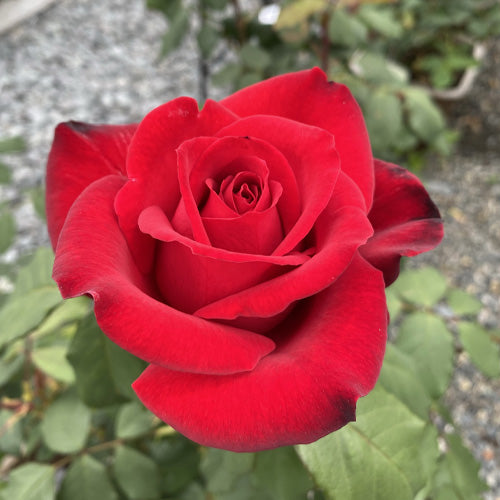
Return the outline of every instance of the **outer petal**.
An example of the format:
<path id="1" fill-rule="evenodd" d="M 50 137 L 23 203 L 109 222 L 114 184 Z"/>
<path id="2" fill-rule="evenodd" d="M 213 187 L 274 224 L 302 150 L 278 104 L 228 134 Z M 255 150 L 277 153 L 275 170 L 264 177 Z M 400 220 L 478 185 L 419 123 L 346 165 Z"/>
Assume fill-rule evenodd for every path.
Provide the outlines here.
<path id="1" fill-rule="evenodd" d="M 90 184 L 100 178 L 110 174 L 125 175 L 126 156 L 129 143 L 137 127 L 135 124 L 121 126 L 93 125 L 71 121 L 60 125 L 56 128 L 53 145 L 49 155 L 47 169 L 47 190 L 46 199 L 48 229 L 52 244 L 55 249 L 60 232 L 69 209 L 80 193 Z"/>
<path id="2" fill-rule="evenodd" d="M 258 334 L 210 322 L 177 311 L 153 298 L 154 292 L 151 285 L 138 270 L 122 233 L 119 228 L 113 208 L 113 199 L 125 181 L 115 176 L 108 176 L 90 185 L 74 203 L 69 213 L 58 243 L 53 276 L 59 286 L 64 298 L 87 294 L 94 298 L 97 321 L 106 334 L 121 347 L 147 361 L 178 370 L 186 370 L 197 373 L 228 374 L 252 369 L 261 358 L 274 349 L 273 341 Z"/>
<path id="3" fill-rule="evenodd" d="M 358 256 L 340 279 L 330 288 L 297 306 L 280 328 L 281 339 L 275 352 L 261 360 L 253 371 L 232 376 L 209 376 L 175 372 L 151 364 L 132 386 L 144 404 L 158 416 L 191 439 L 202 444 L 240 452 L 268 449 L 280 446 L 311 442 L 341 427 L 355 418 L 355 403 L 359 397 L 368 393 L 374 386 L 382 363 L 386 338 L 386 310 L 383 280 L 381 274 Z"/>
<path id="4" fill-rule="evenodd" d="M 342 170 L 350 176 L 359 186 L 364 196 L 367 209 L 371 206 L 373 195 L 374 181 L 371 149 L 368 135 L 361 111 L 348 89 L 343 85 L 327 81 L 324 73 L 318 67 L 310 70 L 278 76 L 243 89 L 221 101 L 223 105 L 242 117 L 258 114 L 266 114 L 277 115 L 325 129 L 335 135 L 335 144 L 341 160 Z"/>
<path id="5" fill-rule="evenodd" d="M 397 278 L 399 272 L 399 264 L 401 256 L 413 256 L 432 249 L 439 244 L 443 236 L 443 227 L 439 211 L 429 196 L 419 179 L 402 167 L 375 159 L 376 188 L 373 206 L 369 214 L 369 218 L 375 230 L 374 236 L 360 250 L 363 256 L 376 267 L 383 271 L 387 287 Z"/>

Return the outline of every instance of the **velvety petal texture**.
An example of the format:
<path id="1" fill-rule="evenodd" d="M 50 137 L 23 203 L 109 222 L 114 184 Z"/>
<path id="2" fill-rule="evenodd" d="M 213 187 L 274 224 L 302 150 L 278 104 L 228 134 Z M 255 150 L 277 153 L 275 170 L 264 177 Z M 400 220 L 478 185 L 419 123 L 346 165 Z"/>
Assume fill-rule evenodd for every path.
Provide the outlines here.
<path id="1" fill-rule="evenodd" d="M 48 158 L 46 182 L 46 206 L 49 235 L 54 248 L 70 207 L 78 196 L 88 185 L 104 176 L 111 174 L 125 176 L 125 167 L 129 143 L 137 127 L 135 124 L 122 126 L 102 125 L 92 125 L 73 121 L 66 123 L 62 123 L 56 128 L 53 144 Z"/>
<path id="2" fill-rule="evenodd" d="M 432 249 L 440 243 L 443 237 L 443 227 L 438 208 L 432 201 L 419 179 L 402 167 L 375 159 L 375 176 L 376 180 L 374 202 L 368 217 L 375 231 L 374 235 L 362 249 L 363 256 L 376 267 L 383 271 L 387 287 L 397 278 L 399 272 L 399 263 L 401 256 L 413 256 Z"/>
<path id="3" fill-rule="evenodd" d="M 362 112 L 346 87 L 329 81 L 318 68 L 276 77 L 240 91 L 218 103 L 208 100 L 200 111 L 195 100 L 183 96 L 156 108 L 137 125 L 109 126 L 69 122 L 58 126 L 47 166 L 47 212 L 50 238 L 56 253 L 53 275 L 64 298 L 87 294 L 93 298 L 96 320 L 105 334 L 118 345 L 151 364 L 132 386 L 141 400 L 154 413 L 183 434 L 201 444 L 236 451 L 254 451 L 314 441 L 355 419 L 356 401 L 373 389 L 381 368 L 386 343 L 387 315 L 384 287 L 397 277 L 400 257 L 432 249 L 443 238 L 440 214 L 418 179 L 401 167 L 373 159 Z"/>
<path id="4" fill-rule="evenodd" d="M 202 444 L 237 451 L 255 451 L 287 445 L 312 442 L 355 419 L 355 403 L 359 397 L 367 394 L 376 382 L 384 354 L 386 337 L 386 317 L 384 286 L 381 274 L 356 255 L 352 264 L 335 285 L 299 305 L 289 317 L 275 331 L 277 349 L 262 360 L 253 371 L 233 376 L 211 376 L 182 373 L 151 365 L 133 385 L 141 401 L 156 414 L 188 437 Z M 156 389 L 159 385 L 165 389 L 159 395 Z"/>

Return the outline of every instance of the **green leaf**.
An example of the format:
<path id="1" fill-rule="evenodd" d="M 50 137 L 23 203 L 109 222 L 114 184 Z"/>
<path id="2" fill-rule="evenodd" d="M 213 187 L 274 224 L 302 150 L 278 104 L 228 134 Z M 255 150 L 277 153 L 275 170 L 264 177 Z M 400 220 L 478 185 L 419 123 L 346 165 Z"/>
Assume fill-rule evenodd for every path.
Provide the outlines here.
<path id="1" fill-rule="evenodd" d="M 83 455 L 74 462 L 68 470 L 64 477 L 59 495 L 57 500 L 117 500 L 118 496 L 108 476 L 105 466 L 100 462 L 89 455 Z"/>
<path id="2" fill-rule="evenodd" d="M 0 154 L 11 153 L 18 153 L 26 151 L 26 144 L 24 140 L 21 136 L 17 136 L 1 140 L 0 141 Z"/>
<path id="3" fill-rule="evenodd" d="M 44 415 L 41 426 L 42 436 L 47 446 L 52 450 L 56 452 L 68 454 L 77 452 L 83 448 L 86 442 L 88 433 L 90 429 L 91 414 L 89 409 L 81 402 L 73 391 L 68 391 L 51 404 Z"/>
<path id="4" fill-rule="evenodd" d="M 224 66 L 217 72 L 212 75 L 212 81 L 214 85 L 219 86 L 223 86 L 230 85 L 234 87 L 241 73 L 242 69 L 239 63 L 234 62 L 230 62 Z"/>
<path id="5" fill-rule="evenodd" d="M 257 72 L 261 72 L 270 65 L 271 61 L 270 55 L 264 50 L 254 45 L 247 43 L 241 49 L 239 55 L 241 61 L 244 65 L 246 67 Z"/>
<path id="6" fill-rule="evenodd" d="M 118 484 L 125 494 L 131 500 L 143 500 L 156 499 L 160 496 L 159 477 L 157 466 L 153 460 L 132 448 L 124 446 L 117 447 L 113 469 L 114 475 Z"/>
<path id="7" fill-rule="evenodd" d="M 0 387 L 4 385 L 8 382 L 20 371 L 23 366 L 24 362 L 24 357 L 21 355 L 17 355 L 12 358 L 0 359 Z"/>
<path id="8" fill-rule="evenodd" d="M 402 90 L 405 95 L 405 107 L 407 111 L 409 124 L 412 130 L 424 141 L 431 143 L 438 137 L 445 128 L 445 122 L 442 114 L 438 107 L 433 102 L 429 96 L 424 90 L 414 87 L 409 87 Z"/>
<path id="9" fill-rule="evenodd" d="M 380 374 L 378 383 L 388 392 L 394 395 L 402 402 L 413 412 L 424 420 L 428 419 L 428 412 L 430 407 L 431 401 L 430 397 L 420 380 L 412 358 L 398 349 L 395 345 L 389 343 L 387 346 L 382 369 Z"/>
<path id="10" fill-rule="evenodd" d="M 273 450 L 265 451 L 256 454 L 254 473 L 256 478 L 265 491 L 269 492 L 272 500 L 304 500 L 307 496 L 307 492 L 312 489 L 314 485 L 296 453 L 292 447 L 284 447 Z"/>
<path id="11" fill-rule="evenodd" d="M 198 46 L 202 55 L 205 59 L 209 57 L 212 53 L 216 46 L 219 41 L 219 34 L 217 30 L 208 24 L 204 24 L 201 28 L 197 35 Z"/>
<path id="12" fill-rule="evenodd" d="M 22 440 L 22 433 L 19 420 L 13 412 L 3 409 L 0 412 L 0 450 L 5 453 L 16 455 L 20 455 L 20 448 Z"/>
<path id="13" fill-rule="evenodd" d="M 401 324 L 396 342 L 396 346 L 413 360 L 418 377 L 430 396 L 437 399 L 442 395 L 448 386 L 453 369 L 453 337 L 442 320 L 434 315 L 422 312 L 416 312 L 406 317 Z"/>
<path id="14" fill-rule="evenodd" d="M 263 79 L 263 76 L 259 73 L 258 73 L 251 71 L 252 72 L 247 72 L 241 75 L 237 82 L 237 88 L 240 89 L 254 84 L 257 83 Z"/>
<path id="15" fill-rule="evenodd" d="M 330 18 L 328 28 L 328 32 L 331 42 L 340 45 L 349 47 L 356 46 L 366 41 L 368 34 L 366 26 L 355 17 L 351 15 L 344 9 L 335 9 Z"/>
<path id="16" fill-rule="evenodd" d="M 149 454 L 160 466 L 161 488 L 163 494 L 170 495 L 178 494 L 182 490 L 199 475 L 198 467 L 200 460 L 199 448 L 196 445 L 179 434 L 166 439 L 156 440 L 149 443 Z"/>
<path id="17" fill-rule="evenodd" d="M 438 303 L 443 297 L 447 288 L 447 282 L 443 275 L 436 269 L 432 267 L 426 267 L 416 270 L 406 270 L 402 272 L 397 280 L 392 287 L 402 298 L 409 302 L 426 307 L 431 307 Z"/>
<path id="18" fill-rule="evenodd" d="M 361 20 L 372 29 L 377 32 L 388 38 L 399 38 L 404 32 L 403 27 L 394 16 L 394 9 L 384 9 L 374 6 L 362 5 L 358 13 Z"/>
<path id="19" fill-rule="evenodd" d="M 170 19 L 174 17 L 182 8 L 182 0 L 147 0 L 147 7 L 150 9 L 158 10 L 162 12 L 166 17 Z"/>
<path id="20" fill-rule="evenodd" d="M 186 9 L 179 9 L 176 13 L 174 17 L 172 17 L 167 31 L 162 41 L 162 45 L 160 53 L 160 57 L 162 58 L 168 55 L 173 50 L 179 46 L 189 29 L 189 15 Z"/>
<path id="21" fill-rule="evenodd" d="M 500 376 L 500 353 L 499 346 L 491 338 L 487 331 L 478 324 L 470 322 L 460 322 L 458 325 L 458 332 L 460 340 L 464 348 L 468 353 L 472 361 L 481 371 L 485 375 L 489 377 L 496 377 Z"/>
<path id="22" fill-rule="evenodd" d="M 12 179 L 12 175 L 10 170 L 8 166 L 1 162 L 0 163 L 0 184 L 8 184 L 10 183 Z"/>
<path id="23" fill-rule="evenodd" d="M 14 241 L 16 230 L 14 218 L 11 212 L 4 209 L 0 214 L 0 253 L 4 252 L 11 246 Z"/>
<path id="24" fill-rule="evenodd" d="M 30 197 L 36 213 L 42 220 L 46 220 L 45 197 L 45 190 L 42 188 L 35 188 L 30 193 Z"/>
<path id="25" fill-rule="evenodd" d="M 328 7 L 328 0 L 297 0 L 283 7 L 280 12 L 278 20 L 275 25 L 276 29 L 280 30 L 292 28 L 305 21 L 311 16 L 327 9 Z"/>
<path id="26" fill-rule="evenodd" d="M 456 315 L 477 315 L 482 308 L 482 304 L 477 298 L 466 292 L 462 290 L 458 289 L 451 289 L 448 293 L 446 297 L 448 304 Z"/>
<path id="27" fill-rule="evenodd" d="M 352 500 L 366 499 L 375 500 L 413 500 L 415 494 L 425 486 L 434 472 L 434 465 L 438 454 L 436 433 L 396 398 L 380 388 L 377 388 L 368 396 L 359 400 L 356 423 L 351 423 L 344 428 L 329 435 L 310 445 L 300 445 L 296 447 L 299 455 L 317 483 L 331 499 Z"/>
<path id="28" fill-rule="evenodd" d="M 383 89 L 379 89 L 371 94 L 364 107 L 364 114 L 373 149 L 379 152 L 386 152 L 396 140 L 403 128 L 403 115 L 401 101 L 396 95 Z"/>
<path id="29" fill-rule="evenodd" d="M 122 349 L 110 341 L 99 328 L 92 313 L 81 322 L 69 348 L 68 358 L 75 371 L 76 377 L 76 385 L 81 398 L 89 407 L 103 407 L 112 405 L 136 397 L 130 385 L 145 368 L 145 363 Z"/>
<path id="30" fill-rule="evenodd" d="M 438 468 L 433 481 L 433 490 L 438 493 L 431 497 L 442 500 L 480 500 L 480 493 L 487 491 L 487 486 L 478 476 L 480 466 L 468 449 L 464 447 L 459 436 L 452 434 L 447 434 L 445 438 L 448 446 L 448 450 L 438 464 Z"/>
<path id="31" fill-rule="evenodd" d="M 0 346 L 4 345 L 25 335 L 35 329 L 54 306 L 61 302 L 61 297 L 59 291 L 55 285 L 33 289 L 21 296 L 14 292 L 9 297 L 0 310 Z"/>
<path id="32" fill-rule="evenodd" d="M 204 491 L 200 485 L 196 483 L 191 483 L 182 493 L 172 498 L 172 500 L 206 500 L 206 495 Z"/>
<path id="33" fill-rule="evenodd" d="M 55 500 L 55 495 L 54 468 L 48 465 L 36 463 L 29 463 L 18 467 L 11 472 L 6 489 L 1 490 L 0 497 L 3 500 Z"/>
<path id="34" fill-rule="evenodd" d="M 258 496 L 255 487 L 251 480 L 251 474 L 255 459 L 255 455 L 251 453 L 236 453 L 212 448 L 204 449 L 200 466 L 200 471 L 206 482 L 206 489 L 214 500 L 244 500 L 257 499 L 268 500 L 268 497 L 263 493 Z"/>
<path id="35" fill-rule="evenodd" d="M 32 360 L 36 367 L 46 374 L 53 378 L 62 382 L 70 384 L 75 381 L 75 375 L 72 367 L 66 359 L 67 350 L 67 346 L 57 345 L 37 348 L 32 352 Z"/>
<path id="36" fill-rule="evenodd" d="M 394 321 L 399 315 L 402 309 L 403 304 L 397 295 L 393 288 L 386 288 L 386 298 L 389 315 L 391 321 Z"/>
<path id="37" fill-rule="evenodd" d="M 60 330 L 63 326 L 81 319 L 87 315 L 91 307 L 92 302 L 87 296 L 82 296 L 64 300 L 54 309 L 37 329 L 37 337 Z"/>
<path id="38" fill-rule="evenodd" d="M 152 428 L 154 416 L 140 404 L 136 402 L 131 402 L 122 406 L 121 406 L 116 418 L 116 435 L 118 438 L 127 439 L 135 438 L 144 434 L 151 430 Z"/>
<path id="39" fill-rule="evenodd" d="M 52 271 L 54 259 L 54 255 L 51 249 L 44 247 L 39 247 L 34 255 L 27 264 L 22 267 L 19 271 L 16 279 L 15 286 L 12 296 L 22 297 L 28 292 L 35 289 L 47 287 L 54 287 L 55 283 L 52 279 Z"/>
<path id="40" fill-rule="evenodd" d="M 374 52 L 356 51 L 351 58 L 348 65 L 355 74 L 373 83 L 380 84 L 406 84 L 409 79 L 408 71 L 405 67 L 394 61 L 388 59 L 378 53 Z"/>

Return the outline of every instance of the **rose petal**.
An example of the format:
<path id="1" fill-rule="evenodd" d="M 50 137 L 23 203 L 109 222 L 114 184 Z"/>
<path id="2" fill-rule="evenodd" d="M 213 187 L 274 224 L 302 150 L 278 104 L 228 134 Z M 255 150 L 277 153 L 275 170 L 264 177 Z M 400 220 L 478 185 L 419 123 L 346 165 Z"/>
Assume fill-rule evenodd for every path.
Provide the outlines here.
<path id="1" fill-rule="evenodd" d="M 302 207 L 299 218 L 273 253 L 277 255 L 284 255 L 296 247 L 311 229 L 319 215 L 329 202 L 340 170 L 340 165 L 332 134 L 318 128 L 308 126 L 283 118 L 268 116 L 254 116 L 237 121 L 220 131 L 217 135 L 249 135 L 254 141 L 256 137 L 265 140 L 274 146 L 285 156 L 293 171 L 298 185 Z M 288 208 L 287 199 L 277 205 L 283 220 L 286 216 Z"/>
<path id="2" fill-rule="evenodd" d="M 362 113 L 347 87 L 338 83 L 328 82 L 324 73 L 318 68 L 309 70 L 278 76 L 243 89 L 222 100 L 220 103 L 241 117 L 262 114 L 280 116 L 325 129 L 334 135 L 336 147 L 340 157 L 343 171 L 355 181 L 363 193 L 367 208 L 371 207 L 374 187 L 373 161 L 369 139 Z"/>
<path id="3" fill-rule="evenodd" d="M 125 175 L 125 166 L 127 151 L 130 141 L 137 127 L 135 124 L 121 126 L 93 125 L 71 121 L 66 123 L 59 124 L 55 131 L 54 141 L 49 155 L 47 167 L 47 189 L 46 200 L 48 229 L 52 244 L 55 249 L 60 232 L 69 209 L 80 193 L 90 184 L 94 181 L 110 174 Z"/>
<path id="4" fill-rule="evenodd" d="M 220 218 L 201 217 L 213 246 L 230 250 L 234 252 L 247 253 L 265 255 L 270 255 L 282 240 L 283 235 L 280 217 L 276 208 L 282 192 L 281 186 L 276 183 L 272 183 L 273 200 L 272 205 L 265 211 L 249 211 L 240 216 Z"/>
<path id="5" fill-rule="evenodd" d="M 374 266 L 383 271 L 387 286 L 395 280 L 399 273 L 399 264 L 401 256 L 413 256 L 432 249 L 439 244 L 443 236 L 443 227 L 439 212 L 437 208 L 430 198 L 419 179 L 402 167 L 375 159 L 376 186 L 373 206 L 369 214 L 369 218 L 375 230 L 375 234 L 360 250 L 363 256 Z"/>
<path id="6" fill-rule="evenodd" d="M 157 251 L 155 270 L 156 282 L 165 302 L 176 309 L 190 314 L 209 303 L 253 286 L 262 281 L 267 281 L 289 269 L 263 261 L 230 262 L 214 258 L 197 255 L 187 246 L 174 242 L 160 244 Z"/>
<path id="7" fill-rule="evenodd" d="M 247 137 L 244 133 L 217 138 L 212 138 L 212 143 L 209 147 L 203 148 L 198 145 L 201 141 L 203 146 L 209 141 L 204 138 L 199 138 L 184 142 L 178 151 L 180 168 L 187 172 L 189 176 L 192 193 L 188 202 L 196 204 L 201 202 L 207 179 L 214 179 L 222 183 L 225 178 L 236 175 L 240 170 L 238 166 L 239 160 L 254 157 L 264 160 L 266 166 L 253 162 L 245 162 L 246 168 L 253 168 L 256 174 L 279 183 L 283 189 L 280 204 L 284 209 L 280 214 L 283 226 L 286 232 L 295 224 L 301 213 L 301 198 L 294 173 L 286 159 L 275 145 L 259 139 Z"/>
<path id="8" fill-rule="evenodd" d="M 252 262 L 260 262 L 285 266 L 295 266 L 300 265 L 310 259 L 306 253 L 295 252 L 284 256 L 266 255 L 259 255 L 246 253 L 234 252 L 227 250 L 202 244 L 180 234 L 176 232 L 163 212 L 159 207 L 153 206 L 145 209 L 141 214 L 139 218 L 139 226 L 142 231 L 156 239 L 167 243 L 174 242 L 178 242 L 190 249 L 193 254 L 229 262 L 239 263 Z"/>
<path id="9" fill-rule="evenodd" d="M 110 339 L 131 353 L 148 361 L 173 369 L 199 373 L 228 374 L 252 369 L 261 358 L 273 350 L 274 344 L 270 339 L 254 333 L 207 321 L 175 310 L 154 298 L 155 292 L 151 284 L 138 270 L 117 221 L 113 208 L 113 199 L 125 181 L 116 176 L 108 176 L 90 185 L 73 204 L 61 233 L 57 249 L 53 276 L 59 286 L 64 298 L 87 294 L 93 296 L 96 317 L 100 326 Z"/>
<path id="10" fill-rule="evenodd" d="M 115 207 L 121 227 L 137 262 L 143 272 L 149 272 L 153 263 L 154 242 L 138 230 L 137 222 L 139 215 L 144 208 L 150 205 L 158 205 L 172 218 L 180 198 L 179 185 L 177 175 L 177 162 L 176 149 L 184 141 L 193 137 L 213 135 L 219 129 L 237 119 L 231 112 L 213 101 L 207 100 L 203 109 L 199 111 L 195 100 L 185 97 L 173 100 L 153 110 L 142 120 L 130 145 L 127 163 L 127 172 L 130 180 L 122 189 L 116 198 Z"/>
<path id="11" fill-rule="evenodd" d="M 373 388 L 381 367 L 386 341 L 386 311 L 383 279 L 380 273 L 357 256 L 342 277 L 332 286 L 298 306 L 283 324 L 280 332 L 282 336 L 275 351 L 261 360 L 253 371 L 232 376 L 208 376 L 177 372 L 152 365 L 134 382 L 133 387 L 142 402 L 154 413 L 187 437 L 203 445 L 241 452 L 252 452 L 281 446 L 312 442 L 355 419 L 355 401 Z"/>
<path id="12" fill-rule="evenodd" d="M 317 235 L 316 252 L 309 260 L 300 266 L 282 275 L 205 306 L 199 310 L 195 314 L 208 319 L 219 319 L 234 320 L 235 325 L 244 324 L 249 317 L 264 318 L 273 316 L 284 310 L 295 301 L 312 295 L 331 285 L 344 271 L 350 262 L 357 248 L 364 243 L 374 233 L 364 211 L 364 200 L 360 191 L 349 177 L 341 173 L 336 184 L 330 205 L 325 209 L 316 222 L 315 231 Z"/>

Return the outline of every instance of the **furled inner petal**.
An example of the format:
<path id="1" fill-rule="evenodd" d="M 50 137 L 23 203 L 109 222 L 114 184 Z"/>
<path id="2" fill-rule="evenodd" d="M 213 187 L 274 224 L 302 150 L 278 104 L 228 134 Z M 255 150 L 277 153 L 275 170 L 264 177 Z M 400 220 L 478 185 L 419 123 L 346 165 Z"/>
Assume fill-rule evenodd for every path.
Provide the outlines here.
<path id="1" fill-rule="evenodd" d="M 260 194 L 254 206 L 254 211 L 265 211 L 272 203 L 271 183 L 279 183 L 282 188 L 282 194 L 277 207 L 284 233 L 291 229 L 301 214 L 301 199 L 294 173 L 287 160 L 279 150 L 271 143 L 240 134 L 233 136 L 204 138 L 200 137 L 184 142 L 178 149 L 179 177 L 182 181 L 183 200 L 185 204 L 197 207 L 198 214 L 192 219 L 197 226 L 200 221 L 195 217 L 221 217 L 223 212 L 211 211 L 217 206 L 210 198 L 214 193 L 218 194 L 228 207 L 238 214 L 237 202 L 244 207 L 242 198 L 243 176 L 252 176 L 254 188 L 247 182 L 249 193 L 244 189 L 247 195 L 260 189 Z M 279 207 L 284 207 L 282 214 Z M 236 193 L 232 191 L 237 186 Z M 197 241 L 204 242 L 196 237 Z"/>
<path id="2" fill-rule="evenodd" d="M 232 198 L 234 207 L 239 214 L 243 214 L 255 208 L 256 205 L 260 198 L 262 190 L 262 179 L 254 173 L 244 171 L 236 174 L 222 192 L 222 196 L 226 202 L 228 198 Z"/>
<path id="3" fill-rule="evenodd" d="M 284 227 L 284 238 L 273 252 L 277 255 L 285 255 L 299 245 L 314 225 L 318 217 L 328 204 L 331 198 L 340 169 L 340 159 L 335 146 L 335 139 L 333 135 L 325 130 L 281 117 L 258 115 L 236 121 L 218 132 L 218 136 L 248 136 L 254 141 L 261 140 L 273 145 L 284 156 L 294 175 L 299 193 L 301 206 L 299 218 L 294 218 L 292 225 L 288 212 L 293 205 L 286 187 L 283 184 L 283 196 L 277 207 Z M 273 178 L 272 168 L 269 175 Z"/>
<path id="4" fill-rule="evenodd" d="M 270 255 L 283 239 L 283 234 L 281 222 L 276 206 L 282 194 L 281 185 L 275 182 L 270 182 L 270 189 L 272 201 L 270 206 L 265 210 L 261 211 L 251 210 L 249 202 L 246 212 L 241 215 L 235 214 L 231 217 L 202 217 L 203 223 L 209 236 L 213 246 L 237 252 L 266 255 Z M 244 184 L 241 190 L 247 189 Z M 245 199 L 239 203 L 244 204 Z"/>

